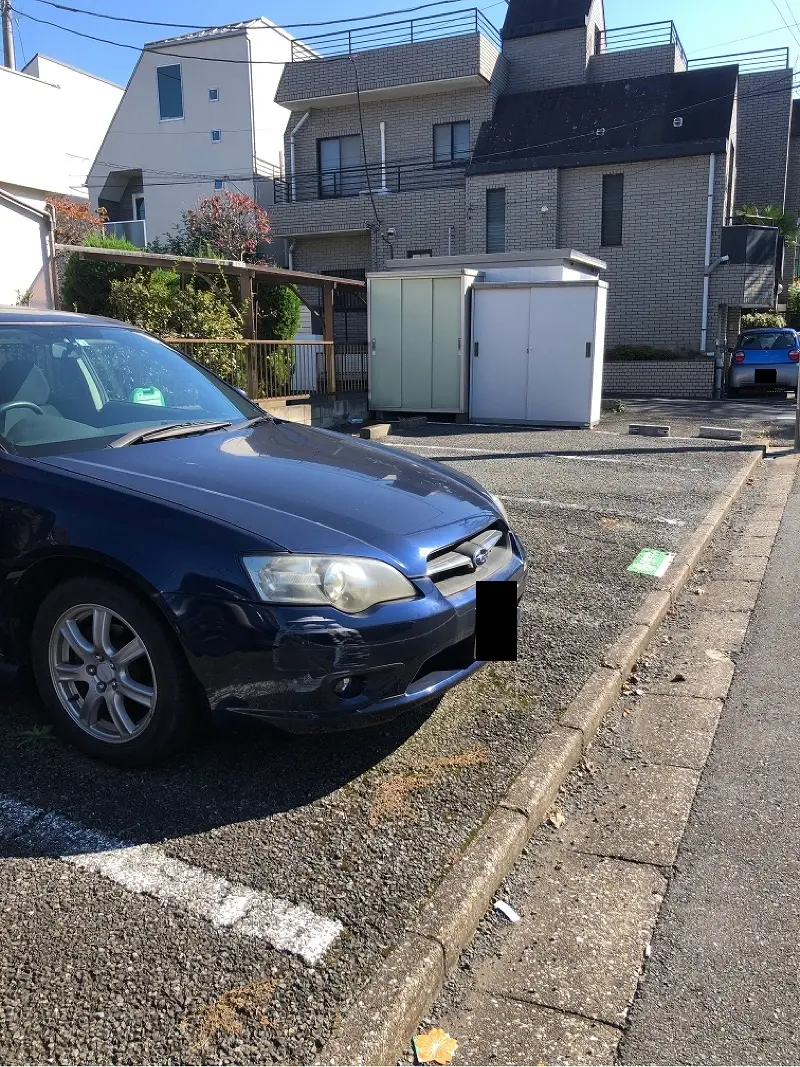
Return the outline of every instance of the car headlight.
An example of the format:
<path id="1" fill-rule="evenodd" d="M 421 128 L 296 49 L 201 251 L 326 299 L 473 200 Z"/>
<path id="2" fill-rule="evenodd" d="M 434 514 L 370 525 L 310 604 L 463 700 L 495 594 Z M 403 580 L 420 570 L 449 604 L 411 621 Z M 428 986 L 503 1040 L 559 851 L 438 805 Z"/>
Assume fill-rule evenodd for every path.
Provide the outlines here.
<path id="1" fill-rule="evenodd" d="M 490 497 L 495 506 L 500 513 L 506 525 L 510 525 L 508 515 L 505 507 L 499 497 L 493 494 L 489 494 Z"/>
<path id="2" fill-rule="evenodd" d="M 270 603 L 297 606 L 332 606 L 348 614 L 360 613 L 377 604 L 416 597 L 415 587 L 396 569 L 382 562 L 365 558 L 337 556 L 308 556 L 285 554 L 285 555 L 244 557 L 244 564 L 256 590 L 263 600 Z"/>

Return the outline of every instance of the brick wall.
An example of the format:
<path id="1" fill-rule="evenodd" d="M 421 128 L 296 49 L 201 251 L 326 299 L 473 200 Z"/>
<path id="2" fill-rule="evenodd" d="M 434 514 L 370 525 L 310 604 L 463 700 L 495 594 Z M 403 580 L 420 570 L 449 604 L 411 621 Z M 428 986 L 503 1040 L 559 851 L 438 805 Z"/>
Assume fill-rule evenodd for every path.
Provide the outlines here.
<path id="1" fill-rule="evenodd" d="M 361 92 L 449 79 L 483 76 L 488 82 L 500 51 L 490 41 L 479 34 L 461 36 L 387 47 L 361 52 L 356 57 L 359 86 Z M 352 61 L 349 56 L 294 62 L 285 66 L 276 95 L 276 102 L 283 103 L 355 93 L 355 78 Z"/>
<path id="2" fill-rule="evenodd" d="M 558 173 L 555 169 L 471 177 L 467 179 L 466 188 L 467 218 L 466 252 L 486 253 L 486 189 L 506 188 L 506 252 L 523 251 L 536 248 L 551 248 L 556 247 L 558 210 Z M 542 213 L 542 206 L 547 206 L 549 210 Z"/>
<path id="3" fill-rule="evenodd" d="M 685 70 L 687 65 L 674 44 L 628 50 L 619 52 L 609 52 L 595 55 L 590 58 L 587 70 L 587 80 L 595 82 L 600 82 L 642 77 Z"/>
<path id="4" fill-rule="evenodd" d="M 504 41 L 503 49 L 508 65 L 508 91 L 513 93 L 564 86 L 584 82 L 586 75 L 587 29 L 572 29 Z"/>
<path id="5" fill-rule="evenodd" d="M 601 167 L 571 168 L 559 172 L 558 246 L 582 250 L 607 262 L 610 286 L 607 345 L 644 342 L 660 347 L 697 350 L 699 346 L 705 254 L 705 238 L 709 158 L 702 156 Z M 602 178 L 605 173 L 625 173 L 622 247 L 601 246 Z M 725 166 L 723 157 L 718 159 L 712 239 L 713 254 L 718 255 L 724 206 Z M 712 298 L 709 336 L 712 346 L 717 333 L 717 300 Z"/>
<path id="6" fill-rule="evenodd" d="M 368 164 L 378 166 L 381 162 L 380 123 L 385 122 L 387 171 L 393 164 L 414 162 L 431 164 L 433 159 L 433 124 L 466 120 L 470 122 L 470 149 L 474 147 L 481 124 L 492 116 L 492 87 L 487 83 L 482 86 L 376 101 L 362 100 L 365 150 Z M 359 134 L 361 129 L 357 104 L 355 100 L 342 106 L 326 108 L 311 108 L 308 119 L 295 137 L 296 175 L 316 174 L 318 165 L 317 141 L 321 138 Z M 290 121 L 285 143 L 285 159 L 290 159 L 289 133 L 296 121 Z"/>
<path id="7" fill-rule="evenodd" d="M 712 399 L 714 386 L 714 359 L 694 360 L 623 362 L 605 362 L 603 377 L 603 395 L 611 397 L 690 398 L 699 399 Z"/>
<path id="8" fill-rule="evenodd" d="M 800 216 L 800 137 L 791 137 L 789 147 L 786 201 L 786 209 L 792 217 Z"/>
<path id="9" fill-rule="evenodd" d="M 737 178 L 736 206 L 751 203 L 759 205 L 776 204 L 783 206 L 786 193 L 786 171 L 790 121 L 793 71 L 739 75 L 738 111 Z"/>

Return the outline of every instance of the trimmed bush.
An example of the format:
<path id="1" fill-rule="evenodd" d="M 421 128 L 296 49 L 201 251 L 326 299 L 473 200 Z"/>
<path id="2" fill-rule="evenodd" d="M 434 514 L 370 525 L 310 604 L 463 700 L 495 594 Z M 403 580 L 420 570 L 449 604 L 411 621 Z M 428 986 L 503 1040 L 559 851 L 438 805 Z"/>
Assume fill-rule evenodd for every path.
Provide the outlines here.
<path id="1" fill-rule="evenodd" d="M 112 281 L 133 277 L 136 272 L 136 267 L 128 265 L 81 258 L 74 252 L 67 261 L 61 286 L 61 310 L 100 315 L 109 314 L 109 298 Z M 82 242 L 86 247 L 103 248 L 135 252 L 141 250 L 125 239 L 101 234 L 89 233 Z"/>
<path id="2" fill-rule="evenodd" d="M 786 326 L 786 320 L 785 316 L 777 312 L 756 312 L 742 314 L 741 325 L 741 330 L 752 329 L 782 328 Z"/>

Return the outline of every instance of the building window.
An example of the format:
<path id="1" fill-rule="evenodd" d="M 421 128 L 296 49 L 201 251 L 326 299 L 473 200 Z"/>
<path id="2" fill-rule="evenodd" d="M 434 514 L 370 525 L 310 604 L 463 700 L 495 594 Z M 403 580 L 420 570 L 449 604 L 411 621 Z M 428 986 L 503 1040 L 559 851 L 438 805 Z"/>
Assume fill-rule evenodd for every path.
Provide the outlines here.
<path id="1" fill-rule="evenodd" d="M 217 143 L 221 141 L 221 131 L 218 129 L 211 131 L 211 138 L 212 142 Z"/>
<path id="2" fill-rule="evenodd" d="M 432 257 L 432 249 L 424 249 L 422 250 L 408 250 L 405 256 L 409 259 L 429 258 Z"/>
<path id="3" fill-rule="evenodd" d="M 220 190 L 224 189 L 224 181 L 220 179 L 214 181 L 214 190 Z"/>
<path id="4" fill-rule="evenodd" d="M 133 214 L 133 218 L 138 221 L 142 221 L 145 220 L 145 196 L 137 194 L 132 197 Z"/>
<path id="5" fill-rule="evenodd" d="M 319 191 L 320 198 L 328 198 L 358 195 L 365 184 L 363 167 L 361 138 L 358 134 L 334 138 L 318 139 Z"/>
<path id="6" fill-rule="evenodd" d="M 506 192 L 505 188 L 486 189 L 486 253 L 505 253 L 505 224 Z"/>
<path id="7" fill-rule="evenodd" d="M 208 93 L 209 101 L 215 102 L 219 100 L 219 88 L 209 88 Z"/>
<path id="8" fill-rule="evenodd" d="M 623 210 L 624 188 L 624 174 L 603 175 L 602 187 L 601 247 L 608 247 L 622 246 L 623 241 Z"/>
<path id="9" fill-rule="evenodd" d="M 183 106 L 181 68 L 180 64 L 156 67 L 160 120 L 182 119 L 184 117 Z"/>
<path id="10" fill-rule="evenodd" d="M 470 151 L 469 145 L 470 135 L 470 125 L 468 121 L 438 124 L 433 126 L 433 134 L 434 164 L 439 165 L 454 165 L 465 164 L 469 161 Z"/>

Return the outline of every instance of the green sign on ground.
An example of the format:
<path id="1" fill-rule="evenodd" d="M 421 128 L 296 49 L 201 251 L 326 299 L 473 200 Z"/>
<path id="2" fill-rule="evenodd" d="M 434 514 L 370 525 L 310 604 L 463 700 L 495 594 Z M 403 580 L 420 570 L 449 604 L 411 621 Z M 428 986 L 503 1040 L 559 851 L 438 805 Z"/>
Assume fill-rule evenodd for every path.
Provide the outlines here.
<path id="1" fill-rule="evenodd" d="M 663 577 L 671 565 L 675 557 L 674 553 L 667 553 L 659 550 L 649 549 L 643 549 L 629 566 L 627 570 L 632 573 L 658 578 Z"/>

